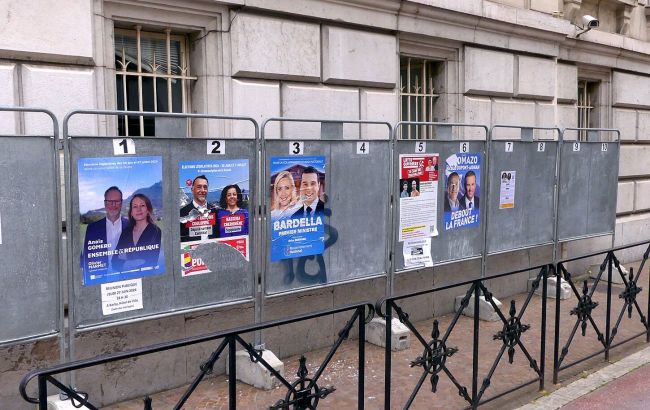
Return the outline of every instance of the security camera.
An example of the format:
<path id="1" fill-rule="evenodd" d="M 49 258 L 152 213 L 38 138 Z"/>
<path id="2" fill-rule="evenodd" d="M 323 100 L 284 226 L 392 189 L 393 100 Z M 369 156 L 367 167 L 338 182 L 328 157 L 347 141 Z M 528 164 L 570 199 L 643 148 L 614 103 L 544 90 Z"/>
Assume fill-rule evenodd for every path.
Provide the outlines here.
<path id="1" fill-rule="evenodd" d="M 599 20 L 596 18 L 590 15 L 584 15 L 582 18 L 583 27 L 586 28 L 590 29 L 599 27 Z"/>

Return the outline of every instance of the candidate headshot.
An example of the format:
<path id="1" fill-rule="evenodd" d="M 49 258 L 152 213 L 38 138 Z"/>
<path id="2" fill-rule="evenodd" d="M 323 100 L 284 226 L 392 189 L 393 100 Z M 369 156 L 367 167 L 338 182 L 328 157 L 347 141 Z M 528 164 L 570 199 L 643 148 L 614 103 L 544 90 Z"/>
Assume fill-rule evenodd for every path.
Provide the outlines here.
<path id="1" fill-rule="evenodd" d="M 104 208 L 106 216 L 88 225 L 85 234 L 81 260 L 82 269 L 86 270 L 89 262 L 88 253 L 89 245 L 100 243 L 106 245 L 106 249 L 113 251 L 116 249 L 122 231 L 128 226 L 128 219 L 121 216 L 121 211 L 123 198 L 122 191 L 116 186 L 110 186 L 104 193 Z M 95 266 L 100 266 L 102 270 L 110 268 L 110 258 L 103 256 L 98 258 L 92 258 Z"/>
<path id="2" fill-rule="evenodd" d="M 294 218 L 314 216 L 315 213 L 324 211 L 324 203 L 319 196 L 320 189 L 319 174 L 317 170 L 314 167 L 310 166 L 304 169 L 301 176 L 300 189 L 300 197 L 303 206 L 296 211 L 293 216 Z"/>
<path id="3" fill-rule="evenodd" d="M 477 180 L 475 172 L 470 170 L 465 174 L 464 179 L 464 187 L 465 191 L 464 200 L 461 204 L 461 209 L 479 209 L 479 198 L 480 197 L 476 196 Z"/>
<path id="4" fill-rule="evenodd" d="M 201 218 L 206 218 L 210 220 L 210 214 L 214 214 L 214 209 L 208 209 L 207 197 L 209 190 L 209 183 L 208 178 L 204 175 L 199 175 L 193 179 L 191 190 L 192 194 L 192 201 L 181 208 L 179 214 L 182 221 L 187 219 L 188 216 L 194 215 L 193 220 L 185 222 L 180 222 L 180 238 L 182 242 L 207 239 L 213 239 L 218 237 L 218 231 L 215 227 L 216 221 L 216 216 L 213 216 L 211 225 L 205 229 L 206 235 L 194 235 L 189 231 L 194 219 Z"/>
<path id="5" fill-rule="evenodd" d="M 460 177 L 458 173 L 452 172 L 447 178 L 447 192 L 445 196 L 444 207 L 444 212 L 457 211 L 461 209 L 461 202 L 465 199 L 459 194 L 460 186 Z"/>

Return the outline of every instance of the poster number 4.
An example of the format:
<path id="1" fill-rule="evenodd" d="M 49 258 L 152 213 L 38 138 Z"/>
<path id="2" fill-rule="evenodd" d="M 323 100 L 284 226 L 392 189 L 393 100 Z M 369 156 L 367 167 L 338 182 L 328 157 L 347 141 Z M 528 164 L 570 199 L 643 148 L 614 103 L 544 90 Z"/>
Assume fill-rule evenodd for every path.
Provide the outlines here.
<path id="1" fill-rule="evenodd" d="M 207 154 L 210 155 L 225 155 L 225 140 L 208 140 L 207 143 Z"/>
<path id="2" fill-rule="evenodd" d="M 369 153 L 369 143 L 365 141 L 363 142 L 357 142 L 356 145 L 356 153 L 359 155 L 365 155 Z"/>
<path id="3" fill-rule="evenodd" d="M 304 151 L 304 142 L 300 141 L 291 141 L 289 145 L 289 154 L 292 155 L 302 155 Z"/>
<path id="4" fill-rule="evenodd" d="M 415 153 L 422 153 L 426 151 L 426 142 L 422 141 L 419 141 L 415 143 Z"/>
<path id="5" fill-rule="evenodd" d="M 130 138 L 124 138 L 120 139 L 113 139 L 113 143 L 114 155 L 132 155 L 136 153 L 134 140 Z"/>

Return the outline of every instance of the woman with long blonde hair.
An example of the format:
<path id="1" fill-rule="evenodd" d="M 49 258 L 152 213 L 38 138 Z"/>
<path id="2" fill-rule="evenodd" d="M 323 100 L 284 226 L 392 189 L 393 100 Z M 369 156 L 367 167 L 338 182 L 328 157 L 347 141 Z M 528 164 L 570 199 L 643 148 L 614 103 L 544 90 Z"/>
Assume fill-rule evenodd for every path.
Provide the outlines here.
<path id="1" fill-rule="evenodd" d="M 281 171 L 276 177 L 273 186 L 271 202 L 271 216 L 272 220 L 284 218 L 292 215 L 302 205 L 300 205 L 294 180 L 292 174 L 287 171 Z"/>

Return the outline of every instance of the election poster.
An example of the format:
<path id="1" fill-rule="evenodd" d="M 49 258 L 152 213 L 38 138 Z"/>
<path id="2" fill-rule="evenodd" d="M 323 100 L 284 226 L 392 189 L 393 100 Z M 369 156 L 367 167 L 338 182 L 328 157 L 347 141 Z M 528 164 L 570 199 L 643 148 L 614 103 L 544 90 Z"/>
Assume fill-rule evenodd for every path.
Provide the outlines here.
<path id="1" fill-rule="evenodd" d="M 249 206 L 250 198 L 249 165 L 248 159 L 236 159 L 232 160 L 200 160 L 179 162 L 180 202 L 179 219 L 181 258 L 181 273 L 183 277 L 211 272 L 201 259 L 192 257 L 193 251 L 199 246 L 207 243 L 218 242 L 231 246 L 240 252 L 243 258 L 249 261 Z"/>
<path id="2" fill-rule="evenodd" d="M 82 158 L 78 160 L 78 177 L 81 251 L 80 262 L 84 285 L 94 285 L 139 278 L 144 276 L 164 273 L 165 267 L 162 239 L 163 209 L 162 158 L 158 156 L 115 157 Z"/>
<path id="3" fill-rule="evenodd" d="M 326 164 L 324 156 L 292 156 L 290 157 L 272 157 L 270 165 L 271 231 L 271 260 L 276 261 L 306 256 L 322 254 L 324 250 L 325 234 L 325 186 Z"/>
<path id="4" fill-rule="evenodd" d="M 399 241 L 402 242 L 409 239 L 426 238 L 438 235 L 437 222 L 438 163 L 439 154 L 405 155 L 399 156 L 400 164 L 400 200 Z"/>
<path id="5" fill-rule="evenodd" d="M 444 217 L 445 231 L 470 227 L 478 227 L 480 223 L 479 219 L 480 211 L 480 179 L 481 157 L 481 153 L 456 153 L 446 159 L 445 169 L 446 185 L 444 200 Z"/>
<path id="6" fill-rule="evenodd" d="M 516 171 L 502 171 L 501 174 L 499 204 L 499 209 L 507 209 L 514 208 L 515 204 Z"/>

